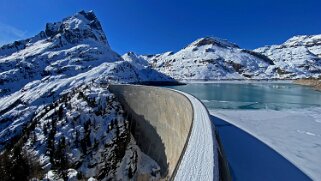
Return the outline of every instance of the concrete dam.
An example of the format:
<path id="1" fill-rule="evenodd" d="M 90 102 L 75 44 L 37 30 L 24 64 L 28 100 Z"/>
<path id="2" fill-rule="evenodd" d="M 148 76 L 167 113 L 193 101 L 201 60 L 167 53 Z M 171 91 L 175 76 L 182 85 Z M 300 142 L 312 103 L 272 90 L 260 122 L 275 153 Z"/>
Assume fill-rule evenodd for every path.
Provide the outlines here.
<path id="1" fill-rule="evenodd" d="M 166 180 L 219 180 L 219 162 L 218 153 L 219 149 L 215 135 L 215 129 L 210 120 L 208 112 L 202 103 L 197 99 L 189 94 L 166 88 L 134 85 L 110 85 L 109 90 L 114 93 L 123 106 L 128 115 L 130 116 L 133 123 L 132 129 L 132 133 L 141 149 L 146 154 L 152 158 L 159 164 L 162 178 Z"/>

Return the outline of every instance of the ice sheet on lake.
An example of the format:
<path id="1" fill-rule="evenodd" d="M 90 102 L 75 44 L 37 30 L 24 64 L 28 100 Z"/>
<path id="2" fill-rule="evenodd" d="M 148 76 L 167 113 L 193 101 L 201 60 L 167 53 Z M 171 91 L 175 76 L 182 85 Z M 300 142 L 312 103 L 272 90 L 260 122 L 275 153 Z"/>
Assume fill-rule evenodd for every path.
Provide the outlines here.
<path id="1" fill-rule="evenodd" d="M 321 107 L 316 108 L 296 109 L 278 111 L 274 110 L 210 110 L 211 114 L 220 118 L 242 129 L 251 134 L 268 145 L 279 153 L 299 168 L 315 181 L 321 178 Z"/>

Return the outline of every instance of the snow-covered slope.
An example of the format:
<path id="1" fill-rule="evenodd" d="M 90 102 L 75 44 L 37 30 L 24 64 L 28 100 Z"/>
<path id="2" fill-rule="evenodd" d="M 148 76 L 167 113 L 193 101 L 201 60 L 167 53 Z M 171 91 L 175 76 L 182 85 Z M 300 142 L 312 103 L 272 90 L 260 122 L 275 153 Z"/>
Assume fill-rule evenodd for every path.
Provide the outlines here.
<path id="1" fill-rule="evenodd" d="M 312 35 L 310 36 L 305 35 L 301 36 L 295 36 L 291 38 L 281 45 L 277 45 L 267 46 L 253 50 L 256 52 L 263 54 L 267 56 L 274 61 L 275 65 L 270 67 L 269 66 L 269 70 L 274 73 L 274 78 L 295 78 L 318 77 L 321 75 L 321 35 Z"/>
<path id="2" fill-rule="evenodd" d="M 82 11 L 60 22 L 52 23 L 48 23 L 45 30 L 34 37 L 1 47 L 0 54 L 0 143 L 0 149 L 6 141 L 12 138 L 21 131 L 22 127 L 29 121 L 35 111 L 43 106 L 56 100 L 62 92 L 89 82 L 106 83 L 114 82 L 127 83 L 154 80 L 172 80 L 172 79 L 151 69 L 143 69 L 137 68 L 129 62 L 125 61 L 116 53 L 110 48 L 99 22 L 92 11 L 86 12 Z"/>
<path id="3" fill-rule="evenodd" d="M 62 93 L 67 92 L 72 88 L 92 82 L 105 83 L 112 80 L 122 82 L 132 79 L 137 79 L 137 77 L 132 77 L 135 73 L 131 68 L 125 69 L 123 68 L 132 66 L 130 64 L 124 65 L 125 62 L 117 62 L 115 63 L 105 63 L 88 71 L 69 78 L 63 78 L 60 76 L 49 76 L 40 80 L 33 81 L 24 86 L 21 90 L 4 97 L 0 98 L 0 147 L 11 138 L 15 137 L 16 134 L 19 134 L 23 126 L 29 122 L 35 111 L 42 108 L 45 105 L 58 99 Z"/>
<path id="4" fill-rule="evenodd" d="M 152 80 L 173 80 L 160 73 L 155 73 L 151 76 L 144 75 L 149 71 L 138 69 L 129 62 L 125 61 L 116 53 L 110 47 L 99 22 L 92 11 L 86 12 L 82 11 L 59 22 L 46 24 L 46 29 L 33 37 L 0 47 L 0 147 L 1 171 L 7 171 L 11 173 L 32 168 L 30 165 L 24 169 L 17 164 L 13 164 L 12 168 L 7 165 L 3 167 L 3 159 L 8 161 L 16 156 L 20 157 L 35 158 L 35 162 L 40 164 L 41 169 L 34 169 L 46 172 L 51 169 L 46 175 L 48 178 L 61 177 L 64 172 L 70 177 L 79 177 L 112 178 L 116 177 L 125 180 L 136 177 L 141 174 L 157 178 L 158 165 L 147 156 L 143 154 L 135 144 L 135 140 L 130 140 L 130 134 L 123 116 L 123 111 L 119 104 L 102 84 L 106 85 L 111 82 L 124 83 L 129 83 Z M 59 152 L 52 151 L 61 147 L 61 142 L 66 142 L 62 149 L 68 149 L 65 160 L 51 156 Z M 75 135 L 78 130 L 80 140 L 87 136 L 91 143 L 86 143 L 86 152 L 83 144 L 75 145 Z M 61 161 L 67 161 L 69 165 L 63 168 L 57 165 Z M 33 176 L 43 178 L 43 173 L 39 173 Z M 17 154 L 15 150 L 21 151 L 22 156 Z M 49 141 L 49 132 L 53 132 Z M 30 169 L 28 174 L 34 173 Z M 9 171 L 1 168 L 11 169 Z M 119 137 L 123 133 L 127 134 Z"/>
<path id="5" fill-rule="evenodd" d="M 261 54 L 239 48 L 237 45 L 228 42 L 217 38 L 206 37 L 197 40 L 178 52 L 167 52 L 162 54 L 152 55 L 142 55 L 138 56 L 132 53 L 128 53 L 122 56 L 126 60 L 130 62 L 134 62 L 140 66 L 150 66 L 159 71 L 176 79 L 203 79 L 207 80 L 212 79 L 245 79 L 249 78 L 256 79 L 268 78 L 265 72 L 268 66 L 272 65 L 273 61 Z"/>
<path id="6" fill-rule="evenodd" d="M 308 36 L 296 36 L 290 39 L 281 45 L 276 45 L 268 46 L 256 49 L 254 51 L 243 49 L 234 44 L 222 39 L 209 37 L 198 39 L 183 49 L 177 52 L 166 52 L 161 54 L 151 55 L 140 55 L 130 52 L 122 56 L 124 60 L 130 62 L 138 68 L 151 67 L 159 71 L 176 79 L 183 80 L 193 80 L 198 79 L 202 80 L 227 79 L 291 79 L 313 77 L 317 77 L 321 76 L 321 35 Z"/>
<path id="7" fill-rule="evenodd" d="M 116 62 L 122 58 L 110 48 L 100 24 L 93 12 L 86 12 L 82 11 L 60 22 L 52 23 L 48 23 L 45 30 L 33 37 L 25 40 L 15 42 L 11 44 L 2 46 L 0 49 L 0 96 L 7 95 L 20 89 L 27 83 L 34 80 L 39 80 L 44 77 L 58 75 L 64 77 L 70 77 L 89 70 L 105 62 Z"/>
<path id="8" fill-rule="evenodd" d="M 142 82 L 156 81 L 169 82 L 176 82 L 171 75 L 166 75 L 166 74 L 159 71 L 150 65 L 148 61 L 146 59 L 139 56 L 132 52 L 129 52 L 125 54 L 121 57 L 127 62 L 128 62 L 137 69 L 139 73 L 138 75 L 138 79 Z"/>
<path id="9" fill-rule="evenodd" d="M 30 119 L 34 112 L 42 106 L 56 100 L 60 93 L 69 89 L 92 81 L 99 82 L 135 82 L 139 81 L 137 70 L 130 63 L 123 61 L 118 54 L 111 50 L 108 44 L 99 22 L 93 12 L 86 12 L 82 11 L 58 23 L 48 23 L 45 30 L 34 37 L 1 47 L 0 54 L 0 113 L 0 148 L 8 139 L 13 138 Z"/>
<path id="10" fill-rule="evenodd" d="M 60 22 L 48 23 L 44 31 L 33 37 L 25 40 L 17 41 L 11 44 L 5 45 L 0 48 L 0 97 L 7 95 L 19 90 L 28 83 L 35 80 L 40 80 L 49 76 L 59 76 L 62 78 L 71 77 L 87 71 L 104 63 L 112 63 L 123 60 L 120 56 L 111 49 L 108 43 L 99 21 L 92 11 L 88 12 L 81 11 L 73 16 L 64 19 Z M 130 65 L 127 61 L 122 63 L 116 63 L 119 70 L 128 74 L 133 73 L 123 80 L 129 82 L 148 81 L 149 78 L 156 80 L 170 80 L 170 78 L 159 73 L 155 73 L 151 76 L 146 77 L 146 72 Z"/>
<path id="11" fill-rule="evenodd" d="M 82 179 L 93 177 L 100 180 L 105 179 L 118 178 L 122 180 L 128 180 L 142 174 L 157 178 L 159 177 L 159 167 L 156 162 L 151 159 L 140 151 L 130 133 L 129 123 L 119 102 L 116 101 L 115 96 L 108 91 L 107 87 L 93 83 L 89 83 L 70 90 L 69 92 L 65 93 L 56 101 L 46 106 L 43 106 L 36 111 L 28 125 L 14 143 L 11 159 L 22 157 L 23 161 L 31 162 L 33 157 L 37 159 L 32 164 L 21 166 L 25 169 L 33 170 L 23 176 L 42 178 L 48 177 L 54 180 L 59 178 Z M 9 170 L 11 166 L 1 163 L 5 171 L 9 172 L 4 175 L 15 173 Z M 21 155 L 14 150 L 21 150 Z M 1 159 L 6 156 L 2 155 Z"/>

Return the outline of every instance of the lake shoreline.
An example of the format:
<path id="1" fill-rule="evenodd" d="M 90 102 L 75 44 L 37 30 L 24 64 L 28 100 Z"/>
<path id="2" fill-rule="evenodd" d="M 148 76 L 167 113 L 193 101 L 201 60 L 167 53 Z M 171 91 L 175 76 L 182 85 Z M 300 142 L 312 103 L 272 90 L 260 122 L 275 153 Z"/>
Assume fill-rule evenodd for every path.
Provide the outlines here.
<path id="1" fill-rule="evenodd" d="M 299 80 L 295 80 L 294 83 L 297 84 L 311 87 L 316 90 L 319 91 L 321 91 L 321 80 L 317 79 L 297 79 Z"/>
<path id="2" fill-rule="evenodd" d="M 225 79 L 220 80 L 214 79 L 212 80 L 179 80 L 179 82 L 187 84 L 191 84 L 204 83 L 204 84 L 209 83 L 235 83 L 239 84 L 248 83 L 293 83 L 294 80 L 290 79 L 279 80 L 269 79 L 252 79 L 248 80 L 242 79 L 229 79 L 223 80 Z"/>

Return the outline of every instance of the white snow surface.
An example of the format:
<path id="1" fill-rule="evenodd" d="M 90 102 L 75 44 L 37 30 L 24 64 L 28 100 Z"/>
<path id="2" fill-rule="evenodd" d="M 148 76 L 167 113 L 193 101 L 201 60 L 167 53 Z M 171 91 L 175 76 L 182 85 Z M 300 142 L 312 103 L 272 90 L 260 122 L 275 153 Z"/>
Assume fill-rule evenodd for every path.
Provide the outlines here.
<path id="1" fill-rule="evenodd" d="M 314 180 L 320 180 L 321 176 L 321 167 L 320 169 L 321 161 L 321 108 L 308 108 L 304 109 L 293 109 L 277 111 L 273 110 L 210 110 L 211 114 L 224 120 L 238 127 L 252 135 L 266 144 L 286 158 Z"/>
<path id="2" fill-rule="evenodd" d="M 212 180 L 217 181 L 219 180 L 218 163 L 217 142 L 214 135 L 214 126 L 211 122 L 208 112 L 204 105 L 196 98 L 192 95 L 175 90 L 176 91 L 181 93 L 187 97 L 191 102 L 193 106 L 194 114 L 194 119 L 191 132 L 186 149 L 179 166 L 174 180 L 180 181 L 183 180 L 189 180 L 191 181 L 196 180 Z"/>
<path id="3" fill-rule="evenodd" d="M 275 45 L 262 47 L 254 50 L 254 51 L 265 55 L 274 61 L 275 65 L 269 67 L 269 71 L 273 74 L 272 78 L 298 78 L 313 77 L 317 77 L 321 75 L 321 35 L 303 35 L 301 36 L 295 36 L 291 38 L 284 43 L 280 45 Z"/>
<path id="4" fill-rule="evenodd" d="M 64 179 L 59 177 L 56 171 L 52 170 L 51 170 L 47 172 L 44 177 L 43 181 L 64 181 Z M 79 180 L 77 178 L 77 171 L 73 169 L 68 169 L 68 173 L 67 176 L 68 176 L 67 180 L 70 181 L 75 181 Z M 88 179 L 88 181 L 94 181 L 89 179 Z"/>

